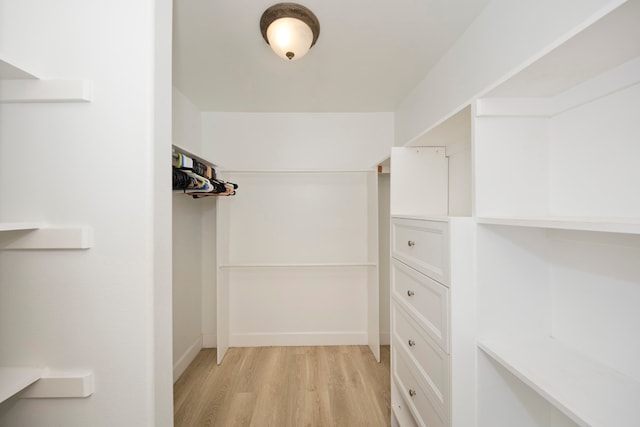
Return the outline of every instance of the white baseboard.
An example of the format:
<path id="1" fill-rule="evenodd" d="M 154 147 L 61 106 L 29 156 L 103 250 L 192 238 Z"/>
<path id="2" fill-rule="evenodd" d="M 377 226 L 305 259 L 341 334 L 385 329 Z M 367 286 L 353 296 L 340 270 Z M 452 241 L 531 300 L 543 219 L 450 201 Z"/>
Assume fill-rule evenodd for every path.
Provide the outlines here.
<path id="1" fill-rule="evenodd" d="M 216 334 L 203 334 L 202 337 L 202 347 L 205 348 L 217 348 L 217 338 Z"/>
<path id="2" fill-rule="evenodd" d="M 203 339 L 201 335 L 191 346 L 190 345 L 187 349 L 179 359 L 174 363 L 173 370 L 173 382 L 175 383 L 189 365 L 195 358 L 203 346 Z"/>
<path id="3" fill-rule="evenodd" d="M 364 332 L 301 332 L 299 333 L 264 333 L 242 334 L 232 334 L 230 337 L 230 347 L 236 347 L 284 346 L 311 346 L 334 345 L 367 345 L 367 334 Z"/>

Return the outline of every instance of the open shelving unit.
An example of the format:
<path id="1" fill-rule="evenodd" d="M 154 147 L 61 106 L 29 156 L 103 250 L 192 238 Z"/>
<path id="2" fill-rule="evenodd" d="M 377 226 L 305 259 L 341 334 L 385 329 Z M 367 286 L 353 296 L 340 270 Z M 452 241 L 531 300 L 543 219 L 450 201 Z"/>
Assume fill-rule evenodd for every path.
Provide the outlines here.
<path id="1" fill-rule="evenodd" d="M 515 425 L 584 426 L 635 426 L 640 418 L 640 347 L 634 325 L 640 324 L 637 308 L 640 295 L 640 198 L 636 197 L 640 173 L 638 168 L 640 124 L 636 118 L 640 107 L 640 2 L 628 1 L 473 103 L 475 211 L 477 230 L 478 365 L 478 427 Z"/>
<path id="2" fill-rule="evenodd" d="M 475 220 L 480 224 L 507 225 L 521 227 L 527 227 L 584 231 L 603 232 L 630 234 L 640 234 L 640 219 L 598 218 L 550 217 L 542 217 L 538 218 L 534 217 L 480 217 Z"/>
<path id="3" fill-rule="evenodd" d="M 39 78 L 40 74 L 30 70 L 0 51 L 0 103 L 26 103 L 91 102 L 93 94 L 92 82 L 85 80 L 48 80 Z M 44 367 L 0 366 L 0 403 L 19 393 L 21 398 L 41 398 L 86 397 L 93 393 L 93 373 L 88 371 L 79 372 L 53 372 Z M 31 250 L 84 250 L 93 246 L 93 235 L 91 227 L 83 226 L 75 226 L 53 227 L 41 222 L 23 221 L 25 222 L 0 222 L 0 251 Z"/>
<path id="4" fill-rule="evenodd" d="M 549 337 L 526 341 L 515 339 L 481 339 L 478 346 L 488 355 L 497 361 L 518 378 L 546 399 L 577 424 L 591 426 L 601 426 L 610 425 L 631 427 L 637 423 L 638 410 L 637 405 L 640 400 L 640 383 L 630 379 L 611 368 L 567 347 L 557 340 Z"/>

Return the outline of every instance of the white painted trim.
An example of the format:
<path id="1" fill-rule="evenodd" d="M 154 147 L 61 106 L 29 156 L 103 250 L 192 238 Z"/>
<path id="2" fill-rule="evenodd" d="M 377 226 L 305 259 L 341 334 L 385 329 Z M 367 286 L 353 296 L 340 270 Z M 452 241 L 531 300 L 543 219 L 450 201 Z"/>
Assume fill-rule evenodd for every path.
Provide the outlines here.
<path id="1" fill-rule="evenodd" d="M 93 98 L 93 85 L 91 81 L 85 80 L 0 80 L 0 103 L 31 103 L 64 102 L 91 102 Z"/>
<path id="2" fill-rule="evenodd" d="M 87 249 L 93 246 L 93 231 L 91 227 L 83 226 L 77 227 L 57 228 L 49 227 L 28 231 L 16 231 L 5 238 L 0 238 L 0 250 L 20 250 L 43 249 Z"/>
<path id="3" fill-rule="evenodd" d="M 319 346 L 342 345 L 367 345 L 367 333 L 364 331 L 351 331 L 349 332 L 300 332 L 266 333 L 252 333 L 242 334 L 232 333 L 230 336 L 230 346 L 235 347 L 285 346 Z"/>
<path id="4" fill-rule="evenodd" d="M 202 348 L 217 348 L 217 338 L 216 334 L 203 334 L 202 337 Z"/>
<path id="5" fill-rule="evenodd" d="M 174 362 L 173 371 L 173 382 L 175 383 L 184 372 L 192 361 L 193 361 L 199 352 L 203 347 L 202 343 L 204 338 L 201 335 L 183 354 L 178 360 L 177 362 Z"/>

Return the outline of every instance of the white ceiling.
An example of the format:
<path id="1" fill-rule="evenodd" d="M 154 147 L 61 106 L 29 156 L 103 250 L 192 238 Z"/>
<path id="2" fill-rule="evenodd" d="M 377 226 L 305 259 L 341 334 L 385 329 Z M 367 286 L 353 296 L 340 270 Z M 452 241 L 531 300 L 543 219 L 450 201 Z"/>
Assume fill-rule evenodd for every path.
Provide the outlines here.
<path id="1" fill-rule="evenodd" d="M 490 0 L 304 0 L 299 2 L 312 10 L 320 21 L 320 35 L 317 43 L 305 57 L 297 61 L 288 62 L 276 56 L 262 38 L 259 27 L 259 20 L 264 10 L 277 2 L 272 0 L 174 0 L 174 85 L 202 111 L 251 112 L 357 112 L 392 111 L 464 31 Z"/>

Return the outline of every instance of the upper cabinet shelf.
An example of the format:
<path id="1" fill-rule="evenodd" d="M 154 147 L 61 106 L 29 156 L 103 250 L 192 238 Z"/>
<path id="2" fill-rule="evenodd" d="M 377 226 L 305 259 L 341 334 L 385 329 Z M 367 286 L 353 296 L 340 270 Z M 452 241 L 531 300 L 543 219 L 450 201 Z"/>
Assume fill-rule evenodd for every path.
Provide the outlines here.
<path id="1" fill-rule="evenodd" d="M 42 80 L 34 73 L 27 70 L 0 52 L 0 103 L 36 103 L 59 102 L 91 102 L 93 97 L 93 87 L 92 82 L 85 80 Z"/>
<path id="2" fill-rule="evenodd" d="M 473 110 L 475 185 L 475 216 L 485 223 L 639 234 L 640 198 L 635 197 L 640 176 L 637 161 L 640 156 L 638 112 L 640 108 L 640 32 L 636 30 L 640 17 L 640 2 L 629 1 L 474 103 Z"/>
<path id="3" fill-rule="evenodd" d="M 542 228 L 585 231 L 604 232 L 632 234 L 640 234 L 640 219 L 609 219 L 605 218 L 591 219 L 567 217 L 543 217 L 539 218 L 513 217 L 502 218 L 498 217 L 478 217 L 477 222 L 481 224 L 500 225 Z"/>
<path id="4" fill-rule="evenodd" d="M 485 95 L 485 98 L 519 97 L 524 98 L 549 98 L 590 80 L 629 61 L 640 56 L 640 31 L 638 31 L 638 19 L 640 15 L 640 3 L 635 1 L 628 2 L 561 45 L 502 84 Z"/>

